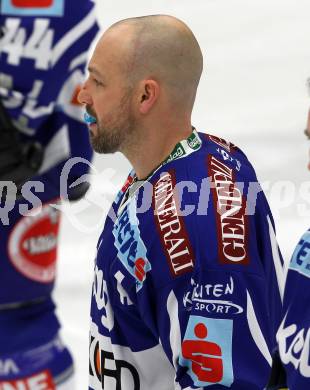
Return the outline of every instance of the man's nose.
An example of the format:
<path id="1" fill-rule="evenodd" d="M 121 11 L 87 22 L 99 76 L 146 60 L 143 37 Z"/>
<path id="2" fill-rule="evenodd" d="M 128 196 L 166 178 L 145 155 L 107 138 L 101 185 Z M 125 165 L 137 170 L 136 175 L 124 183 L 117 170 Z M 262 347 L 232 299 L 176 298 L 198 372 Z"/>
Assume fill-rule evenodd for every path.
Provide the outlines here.
<path id="1" fill-rule="evenodd" d="M 78 94 L 77 98 L 79 102 L 80 103 L 86 105 L 90 105 L 92 104 L 92 100 L 90 95 L 87 90 L 85 85 L 84 83 L 81 89 Z"/>

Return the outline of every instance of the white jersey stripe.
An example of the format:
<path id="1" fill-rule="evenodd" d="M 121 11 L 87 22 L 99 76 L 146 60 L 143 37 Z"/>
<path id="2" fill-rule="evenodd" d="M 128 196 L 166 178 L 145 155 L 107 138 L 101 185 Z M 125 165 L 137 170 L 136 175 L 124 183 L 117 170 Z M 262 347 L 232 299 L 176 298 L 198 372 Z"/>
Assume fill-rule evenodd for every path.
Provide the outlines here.
<path id="1" fill-rule="evenodd" d="M 88 30 L 96 23 L 96 11 L 94 7 L 86 17 L 64 36 L 55 46 L 53 50 L 52 57 L 52 66 L 54 66 L 61 57 L 66 50 L 75 42 Z"/>
<path id="2" fill-rule="evenodd" d="M 57 164 L 66 159 L 70 157 L 70 146 L 68 130 L 68 125 L 65 123 L 49 142 L 45 150 L 44 160 L 39 172 L 41 175 L 47 171 Z"/>
<path id="3" fill-rule="evenodd" d="M 71 71 L 77 67 L 81 65 L 87 64 L 86 63 L 89 57 L 88 52 L 89 51 L 85 51 L 73 59 L 70 64 L 69 69 Z"/>
<path id="4" fill-rule="evenodd" d="M 279 254 L 279 250 L 278 246 L 274 229 L 269 216 L 267 216 L 268 223 L 269 227 L 269 232 L 272 251 L 273 258 L 279 290 L 282 302 L 283 302 L 285 280 L 285 278 L 284 266 L 283 265 Z"/>
<path id="5" fill-rule="evenodd" d="M 181 353 L 181 334 L 178 315 L 178 302 L 176 297 L 173 291 L 171 291 L 168 297 L 167 302 L 167 310 L 169 315 L 170 321 L 170 335 L 169 333 L 170 343 L 171 347 L 173 356 L 173 364 L 176 370 L 178 366 L 178 360 Z"/>

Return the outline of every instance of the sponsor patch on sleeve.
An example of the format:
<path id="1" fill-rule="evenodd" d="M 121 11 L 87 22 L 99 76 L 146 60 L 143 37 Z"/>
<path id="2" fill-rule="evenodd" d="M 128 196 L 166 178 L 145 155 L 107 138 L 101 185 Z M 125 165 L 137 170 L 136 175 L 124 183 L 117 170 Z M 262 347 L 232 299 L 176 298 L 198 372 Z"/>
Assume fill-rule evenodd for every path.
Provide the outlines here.
<path id="1" fill-rule="evenodd" d="M 231 275 L 226 275 L 221 278 L 206 278 L 205 283 L 201 280 L 197 281 L 193 278 L 191 278 L 191 282 L 189 287 L 183 297 L 183 305 L 186 311 L 194 312 L 211 317 L 230 318 L 240 314 L 244 311 L 242 304 L 237 298 L 235 283 L 234 279 Z"/>
<path id="2" fill-rule="evenodd" d="M 178 215 L 178 208 L 176 202 L 174 190 L 176 183 L 173 171 L 169 172 L 164 172 L 154 186 L 154 193 L 153 198 L 155 223 L 157 227 L 170 270 L 172 275 L 175 277 L 191 271 L 194 266 L 194 255 L 186 229 L 185 223 L 182 216 Z"/>
<path id="3" fill-rule="evenodd" d="M 226 319 L 214 319 L 191 315 L 189 319 L 184 339 L 182 343 L 182 355 L 179 360 L 180 365 L 188 368 L 187 373 L 192 379 L 195 386 L 202 387 L 210 386 L 216 384 L 220 384 L 227 387 L 230 387 L 234 379 L 232 363 L 232 343 L 233 321 Z"/>
<path id="4" fill-rule="evenodd" d="M 2 0 L 1 5 L 1 13 L 4 14 L 24 16 L 63 16 L 64 10 L 64 0 Z"/>
<path id="5" fill-rule="evenodd" d="M 296 271 L 305 276 L 309 278 L 310 278 L 310 231 L 307 231 L 299 242 L 293 254 L 291 262 L 289 266 L 289 269 Z"/>
<path id="6" fill-rule="evenodd" d="M 115 223 L 113 230 L 113 234 L 115 239 L 114 244 L 117 250 L 119 259 L 130 274 L 135 278 L 137 292 L 141 289 L 145 280 L 147 272 L 151 271 L 151 265 L 146 254 L 147 252 L 146 247 L 140 235 L 139 222 L 136 213 L 136 204 L 134 198 L 128 205 Z"/>
<path id="7" fill-rule="evenodd" d="M 223 264 L 240 264 L 245 265 L 249 264 L 248 238 L 249 232 L 248 216 L 246 214 L 246 200 L 234 179 L 233 170 L 221 161 L 217 160 L 214 156 L 208 156 L 208 171 L 213 183 L 212 189 L 215 205 L 215 214 L 217 226 L 219 261 Z"/>
<path id="8" fill-rule="evenodd" d="M 56 272 L 57 247 L 58 241 L 58 236 L 60 221 L 60 212 L 49 205 L 45 204 L 37 215 L 28 215 L 22 218 L 13 228 L 8 241 L 8 252 L 11 263 L 21 274 L 30 279 L 42 283 L 50 283 L 54 280 Z"/>

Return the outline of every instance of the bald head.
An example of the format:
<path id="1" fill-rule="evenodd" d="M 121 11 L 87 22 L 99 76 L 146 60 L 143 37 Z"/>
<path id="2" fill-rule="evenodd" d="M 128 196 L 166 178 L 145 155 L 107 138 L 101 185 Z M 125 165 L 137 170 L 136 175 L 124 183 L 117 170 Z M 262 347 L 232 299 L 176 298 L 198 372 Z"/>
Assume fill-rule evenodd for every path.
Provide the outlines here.
<path id="1" fill-rule="evenodd" d="M 134 83 L 145 78 L 152 78 L 159 82 L 168 92 L 176 103 L 192 108 L 194 101 L 203 66 L 203 60 L 201 50 L 195 37 L 187 25 L 178 19 L 171 16 L 161 15 L 154 15 L 127 19 L 117 22 L 108 29 L 101 39 L 107 39 L 116 40 L 119 47 L 120 63 L 128 77 L 129 82 Z"/>

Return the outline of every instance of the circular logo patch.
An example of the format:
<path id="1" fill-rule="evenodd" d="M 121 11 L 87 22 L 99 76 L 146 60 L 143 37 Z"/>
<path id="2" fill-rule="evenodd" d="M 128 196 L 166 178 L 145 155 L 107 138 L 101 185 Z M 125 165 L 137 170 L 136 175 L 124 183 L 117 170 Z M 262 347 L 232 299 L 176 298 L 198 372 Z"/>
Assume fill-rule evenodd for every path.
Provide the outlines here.
<path id="1" fill-rule="evenodd" d="M 48 204 L 42 206 L 41 212 L 35 216 L 25 216 L 15 226 L 9 238 L 8 247 L 9 258 L 16 269 L 22 274 L 28 278 L 38 282 L 49 283 L 54 280 L 56 271 L 57 243 L 60 220 L 60 212 Z"/>

